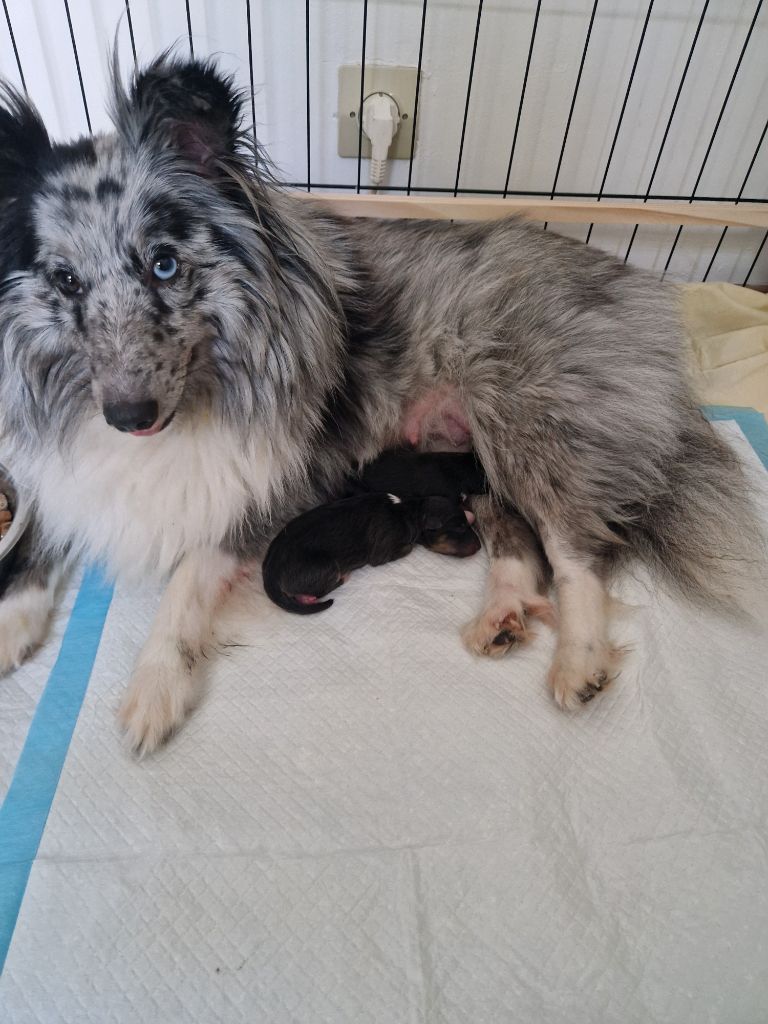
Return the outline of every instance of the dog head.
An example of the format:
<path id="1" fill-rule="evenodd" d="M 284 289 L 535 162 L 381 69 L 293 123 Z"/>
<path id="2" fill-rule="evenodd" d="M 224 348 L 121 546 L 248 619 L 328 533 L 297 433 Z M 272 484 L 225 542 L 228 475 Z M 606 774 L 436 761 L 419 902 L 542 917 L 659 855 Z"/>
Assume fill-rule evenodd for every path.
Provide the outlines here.
<path id="1" fill-rule="evenodd" d="M 261 380 L 290 371 L 290 360 L 273 355 L 281 334 L 280 275 L 287 273 L 283 250 L 296 254 L 294 244 L 274 223 L 278 215 L 268 203 L 258 210 L 261 178 L 253 176 L 253 150 L 242 145 L 240 100 L 230 81 L 207 62 L 181 61 L 164 55 L 139 75 L 127 92 L 115 76 L 112 114 L 117 133 L 63 145 L 52 144 L 38 114 L 25 98 L 6 88 L 0 115 L 0 270 L 6 326 L 3 341 L 4 371 L 12 364 L 27 391 L 26 413 L 61 431 L 78 404 L 93 415 L 94 406 L 115 429 L 141 435 L 156 434 L 215 381 L 221 383 L 236 364 L 243 380 Z M 232 352 L 235 337 L 244 350 Z"/>

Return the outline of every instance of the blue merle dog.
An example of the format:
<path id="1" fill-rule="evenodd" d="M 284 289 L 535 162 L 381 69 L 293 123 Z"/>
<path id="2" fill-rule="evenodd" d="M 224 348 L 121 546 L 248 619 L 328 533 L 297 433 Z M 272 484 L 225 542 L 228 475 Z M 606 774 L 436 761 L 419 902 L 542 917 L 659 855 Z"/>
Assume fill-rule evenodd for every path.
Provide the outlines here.
<path id="1" fill-rule="evenodd" d="M 241 99 L 215 64 L 164 55 L 137 75 L 127 90 L 114 73 L 111 134 L 54 144 L 29 100 L 5 87 L 0 122 L 0 454 L 31 511 L 30 525 L 0 580 L 0 671 L 9 670 L 43 639 L 61 568 L 78 555 L 103 560 L 119 575 L 168 577 L 165 595 L 119 712 L 130 743 L 139 752 L 153 751 L 183 720 L 196 695 L 196 664 L 214 636 L 215 613 L 233 581 L 291 516 L 339 493 L 346 474 L 390 446 L 476 450 L 492 487 L 477 518 L 492 560 L 486 605 L 465 631 L 465 643 L 477 654 L 497 654 L 518 638 L 541 602 L 541 572 L 519 549 L 520 532 L 535 528 L 552 570 L 559 620 L 558 642 L 549 679 L 556 702 L 569 709 L 598 692 L 613 675 L 617 656 L 608 636 L 605 583 L 609 570 L 627 556 L 643 557 L 688 596 L 731 602 L 728 557 L 752 556 L 756 530 L 739 464 L 700 415 L 688 388 L 675 296 L 649 277 L 605 255 L 511 218 L 491 223 L 349 220 L 279 188 L 241 128 Z"/>

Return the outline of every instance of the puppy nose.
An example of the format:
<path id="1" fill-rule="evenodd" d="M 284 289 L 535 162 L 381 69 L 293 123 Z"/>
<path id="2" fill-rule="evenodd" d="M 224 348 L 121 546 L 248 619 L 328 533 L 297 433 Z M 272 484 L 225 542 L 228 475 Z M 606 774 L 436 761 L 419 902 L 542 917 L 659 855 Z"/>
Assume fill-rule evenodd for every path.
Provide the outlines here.
<path id="1" fill-rule="evenodd" d="M 144 400 L 136 402 L 111 402 L 103 404 L 103 414 L 108 424 L 123 432 L 130 432 L 150 429 L 155 423 L 159 414 L 159 407 L 157 402 L 153 400 Z"/>

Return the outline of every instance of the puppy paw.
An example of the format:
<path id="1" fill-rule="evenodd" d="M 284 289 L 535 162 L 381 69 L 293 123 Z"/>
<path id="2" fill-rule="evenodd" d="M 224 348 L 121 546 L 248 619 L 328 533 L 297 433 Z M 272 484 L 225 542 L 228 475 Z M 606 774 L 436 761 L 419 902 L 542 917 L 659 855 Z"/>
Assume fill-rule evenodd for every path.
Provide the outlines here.
<path id="1" fill-rule="evenodd" d="M 574 710 L 587 703 L 604 690 L 618 676 L 618 666 L 624 651 L 610 646 L 604 643 L 570 645 L 559 647 L 549 674 L 549 681 L 556 703 L 565 710 Z"/>
<path id="2" fill-rule="evenodd" d="M 530 641 L 536 633 L 530 628 L 529 619 L 534 617 L 554 627 L 556 619 L 553 605 L 546 599 L 536 594 L 528 598 L 521 597 L 507 600 L 503 605 L 495 605 L 487 608 L 475 619 L 466 626 L 462 632 L 463 643 L 470 652 L 479 656 L 498 657 L 505 655 L 514 648 Z"/>
<path id="3" fill-rule="evenodd" d="M 121 705 L 118 716 L 130 749 L 140 757 L 154 752 L 182 725 L 193 703 L 193 684 L 191 672 L 182 664 L 150 663 L 137 666 L 134 672 Z"/>
<path id="4" fill-rule="evenodd" d="M 49 590 L 36 587 L 29 588 L 10 593 L 0 601 L 0 675 L 4 675 L 21 665 L 43 642 L 48 631 L 52 607 L 52 597 Z"/>

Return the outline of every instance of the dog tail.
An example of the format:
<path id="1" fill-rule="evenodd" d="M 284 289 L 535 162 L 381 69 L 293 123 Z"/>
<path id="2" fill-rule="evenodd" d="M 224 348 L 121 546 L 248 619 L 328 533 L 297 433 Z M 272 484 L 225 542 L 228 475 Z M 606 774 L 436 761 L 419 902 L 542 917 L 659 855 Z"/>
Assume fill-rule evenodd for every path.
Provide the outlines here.
<path id="1" fill-rule="evenodd" d="M 680 447 L 666 468 L 667 491 L 641 512 L 629 527 L 627 548 L 615 552 L 618 557 L 632 553 L 640 556 L 676 591 L 698 604 L 719 606 L 722 610 L 756 612 L 755 604 L 768 606 L 768 547 L 764 528 L 756 511 L 753 488 L 738 456 L 696 409 L 691 408 L 680 437 Z"/>

